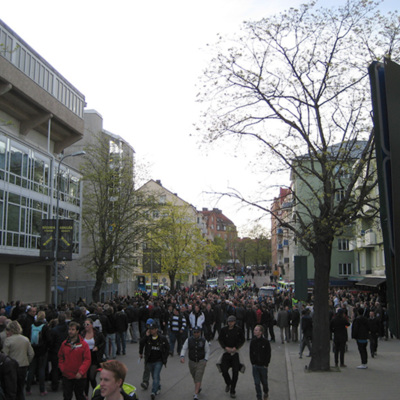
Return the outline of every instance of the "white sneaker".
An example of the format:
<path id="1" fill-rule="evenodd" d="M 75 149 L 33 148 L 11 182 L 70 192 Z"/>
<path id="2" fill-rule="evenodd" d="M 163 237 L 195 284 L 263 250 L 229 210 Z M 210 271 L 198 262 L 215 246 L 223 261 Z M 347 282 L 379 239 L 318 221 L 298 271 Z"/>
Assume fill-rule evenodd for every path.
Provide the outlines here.
<path id="1" fill-rule="evenodd" d="M 366 369 L 369 367 L 365 364 L 362 364 L 356 368 L 360 369 Z"/>

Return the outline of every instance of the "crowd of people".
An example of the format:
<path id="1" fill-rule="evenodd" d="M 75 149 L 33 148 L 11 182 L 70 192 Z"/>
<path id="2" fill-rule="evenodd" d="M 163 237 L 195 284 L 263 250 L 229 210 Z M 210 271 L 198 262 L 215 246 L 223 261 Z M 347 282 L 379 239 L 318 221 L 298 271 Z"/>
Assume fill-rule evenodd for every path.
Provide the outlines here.
<path id="1" fill-rule="evenodd" d="M 7 398 L 22 400 L 31 393 L 33 381 L 37 381 L 41 396 L 47 395 L 45 382 L 50 380 L 51 390 L 58 391 L 61 381 L 64 399 L 85 400 L 97 387 L 101 365 L 117 356 L 126 354 L 126 340 L 139 344 L 139 356 L 145 360 L 141 389 L 147 390 L 152 376 L 151 400 L 161 393 L 160 373 L 168 358 L 178 354 L 184 364 L 187 352 L 189 369 L 194 382 L 194 400 L 199 396 L 202 379 L 209 356 L 209 342 L 216 337 L 223 350 L 222 359 L 217 363 L 225 383 L 225 389 L 232 398 L 236 397 L 236 387 L 239 372 L 244 372 L 244 364 L 240 362 L 239 350 L 246 340 L 250 341 L 250 357 L 257 399 L 268 399 L 268 366 L 271 356 L 270 342 L 275 342 L 274 325 L 280 330 L 280 342 L 299 342 L 300 358 L 306 346 L 312 353 L 312 338 L 313 316 L 312 297 L 307 304 L 297 302 L 290 290 L 277 292 L 273 298 L 258 297 L 258 287 L 247 282 L 241 288 L 221 289 L 211 289 L 201 281 L 188 289 L 153 297 L 144 292 L 139 292 L 132 296 L 116 297 L 104 303 L 87 303 L 81 299 L 74 303 L 64 303 L 59 306 L 26 304 L 21 301 L 12 302 L 8 304 L 0 303 L 0 344 L 3 358 L 8 358 L 2 365 L 16 361 L 16 372 L 12 379 L 5 379 L 5 369 L 0 370 L 1 379 L 0 383 Z M 331 329 L 334 348 L 335 364 L 345 368 L 344 356 L 347 339 L 347 328 L 353 320 L 352 336 L 357 342 L 361 358 L 361 368 L 367 368 L 366 348 L 369 339 L 371 356 L 377 353 L 378 337 L 389 338 L 387 313 L 377 294 L 352 293 L 344 289 L 333 289 L 329 295 Z M 124 387 L 124 372 L 115 365 L 104 373 L 113 375 L 114 386 Z M 111 383 L 109 378 L 102 378 L 100 373 L 100 383 L 104 380 L 105 387 Z M 9 389 L 10 383 L 15 381 L 14 390 Z"/>

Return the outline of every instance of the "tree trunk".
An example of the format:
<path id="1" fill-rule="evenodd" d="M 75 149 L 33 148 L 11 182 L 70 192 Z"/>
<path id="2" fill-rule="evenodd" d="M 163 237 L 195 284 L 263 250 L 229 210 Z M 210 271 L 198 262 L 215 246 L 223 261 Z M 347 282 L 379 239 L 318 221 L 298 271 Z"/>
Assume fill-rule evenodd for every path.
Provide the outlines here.
<path id="1" fill-rule="evenodd" d="M 92 290 L 92 301 L 95 302 L 99 302 L 100 300 L 100 293 L 102 285 L 104 278 L 104 273 L 101 268 L 99 268 L 96 274 L 96 279 L 95 284 Z"/>
<path id="2" fill-rule="evenodd" d="M 330 368 L 330 339 L 328 291 L 329 291 L 329 283 L 331 260 L 331 255 L 332 249 L 327 240 L 326 242 L 317 244 L 313 253 L 315 269 L 314 280 L 314 311 L 313 322 L 312 357 L 309 366 L 309 370 L 314 371 L 328 371 Z"/>
<path id="3" fill-rule="evenodd" d="M 175 288 L 175 273 L 171 273 L 171 272 L 167 275 L 169 275 L 170 281 L 170 288 L 171 292 L 174 292 Z"/>

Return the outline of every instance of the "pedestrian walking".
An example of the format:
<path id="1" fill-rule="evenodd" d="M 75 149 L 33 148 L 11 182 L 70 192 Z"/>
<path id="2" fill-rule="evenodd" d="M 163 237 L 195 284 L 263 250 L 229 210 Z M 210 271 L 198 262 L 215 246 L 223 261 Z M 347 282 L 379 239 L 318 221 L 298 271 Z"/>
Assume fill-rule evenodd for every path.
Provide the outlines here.
<path id="1" fill-rule="evenodd" d="M 58 353 L 59 361 L 59 367 L 63 377 L 63 400 L 71 400 L 74 393 L 76 400 L 86 400 L 85 393 L 86 376 L 91 364 L 91 358 L 89 346 L 83 338 L 79 334 L 79 324 L 74 321 L 70 321 L 68 329 L 68 339 L 63 342 Z"/>
<path id="2" fill-rule="evenodd" d="M 202 380 L 204 373 L 210 354 L 210 347 L 208 342 L 205 338 L 201 337 L 201 328 L 196 326 L 193 330 L 193 336 L 187 339 L 184 344 L 180 355 L 180 359 L 181 363 L 185 363 L 185 357 L 187 349 L 189 352 L 189 369 L 190 373 L 193 378 L 195 386 L 194 400 L 198 400 L 198 395 L 202 389 Z"/>
<path id="3" fill-rule="evenodd" d="M 219 343 L 224 350 L 224 354 L 222 355 L 221 366 L 221 370 L 226 386 L 225 391 L 230 393 L 230 398 L 236 398 L 236 386 L 238 379 L 238 375 L 241 367 L 238 350 L 242 347 L 245 341 L 244 331 L 236 326 L 235 327 L 236 319 L 235 315 L 230 315 L 227 319 L 228 325 L 222 328 L 218 339 Z M 229 369 L 232 369 L 232 377 L 229 373 Z"/>
<path id="4" fill-rule="evenodd" d="M 313 329 L 313 323 L 310 309 L 307 308 L 302 311 L 303 315 L 301 321 L 302 341 L 301 339 L 299 358 L 302 358 L 302 355 L 306 345 L 309 351 L 308 357 L 311 357 L 311 344 Z"/>
<path id="5" fill-rule="evenodd" d="M 261 325 L 256 325 L 254 329 L 254 336 L 250 343 L 250 361 L 252 365 L 252 372 L 256 390 L 257 400 L 268 400 L 269 387 L 268 386 L 268 368 L 271 358 L 271 347 L 269 341 L 264 335 L 264 327 Z"/>
<path id="6" fill-rule="evenodd" d="M 18 322 L 15 320 L 9 323 L 6 327 L 6 332 L 7 338 L 5 339 L 2 352 L 18 362 L 17 375 L 16 400 L 25 400 L 25 395 L 24 391 L 27 372 L 30 363 L 33 359 L 35 354 L 29 339 L 26 336 L 22 335 L 22 328 Z"/>
<path id="7" fill-rule="evenodd" d="M 143 353 L 144 351 L 145 364 L 149 369 L 153 380 L 152 385 L 151 399 L 154 400 L 156 396 L 160 393 L 161 388 L 160 377 L 161 370 L 163 365 L 166 365 L 169 354 L 169 344 L 167 338 L 159 333 L 158 326 L 155 322 L 149 325 L 149 328 L 146 332 L 144 337 L 140 340 L 139 351 L 139 357 L 143 359 Z"/>
<path id="8" fill-rule="evenodd" d="M 364 309 L 359 307 L 358 311 L 358 315 L 354 321 L 352 325 L 352 338 L 356 340 L 361 359 L 361 364 L 356 368 L 361 369 L 368 369 L 368 355 L 367 351 L 369 332 L 370 334 L 368 319 L 364 315 Z"/>

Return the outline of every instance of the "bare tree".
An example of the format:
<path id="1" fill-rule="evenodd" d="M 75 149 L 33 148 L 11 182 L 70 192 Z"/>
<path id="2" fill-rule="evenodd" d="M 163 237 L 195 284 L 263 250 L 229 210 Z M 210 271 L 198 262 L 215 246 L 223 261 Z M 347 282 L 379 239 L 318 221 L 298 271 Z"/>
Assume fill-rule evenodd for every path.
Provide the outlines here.
<path id="1" fill-rule="evenodd" d="M 122 146 L 110 146 L 110 137 L 100 132 L 92 142 L 85 147 L 86 155 L 85 160 L 81 167 L 84 183 L 83 233 L 89 243 L 89 251 L 84 261 L 86 266 L 95 276 L 95 285 L 92 292 L 93 301 L 99 301 L 100 291 L 106 277 L 110 276 L 116 278 L 118 269 L 131 270 L 137 249 L 137 243 L 143 241 L 149 226 L 148 216 L 152 208 L 153 201 L 150 197 L 146 198 L 143 194 L 135 190 L 134 183 L 135 179 L 133 154 Z"/>
<path id="2" fill-rule="evenodd" d="M 203 136 L 208 143 L 224 139 L 241 143 L 255 142 L 260 150 L 258 161 L 261 169 L 272 172 L 289 170 L 298 186 L 293 189 L 293 217 L 292 221 L 280 220 L 281 225 L 291 230 L 300 244 L 313 255 L 315 267 L 315 314 L 313 349 L 309 370 L 329 370 L 329 340 L 328 295 L 332 245 L 335 236 L 347 228 L 358 218 L 364 217 L 362 212 L 364 204 L 372 200 L 372 190 L 376 185 L 374 138 L 372 130 L 370 93 L 367 68 L 371 61 L 390 55 L 394 60 L 399 58 L 399 18 L 396 12 L 385 17 L 377 11 L 378 3 L 363 0 L 349 1 L 341 8 L 316 8 L 316 2 L 311 2 L 300 7 L 257 22 L 245 22 L 240 34 L 229 42 L 223 38 L 215 47 L 216 54 L 204 76 L 204 82 L 199 98 L 211 103 L 204 117 L 207 133 Z M 234 190 L 227 194 L 267 211 L 272 212 L 265 200 L 258 203 Z"/>

